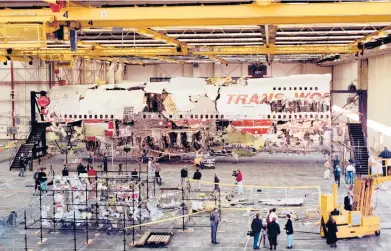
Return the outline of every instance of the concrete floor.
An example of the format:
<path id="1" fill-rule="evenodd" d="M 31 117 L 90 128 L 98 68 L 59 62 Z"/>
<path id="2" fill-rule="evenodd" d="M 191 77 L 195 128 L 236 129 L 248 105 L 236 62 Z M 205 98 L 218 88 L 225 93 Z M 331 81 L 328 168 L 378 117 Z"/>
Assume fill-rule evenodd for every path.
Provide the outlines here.
<path id="1" fill-rule="evenodd" d="M 316 155 L 297 156 L 261 154 L 253 158 L 242 158 L 239 162 L 229 159 L 222 159 L 217 162 L 215 170 L 202 170 L 203 180 L 212 182 L 216 171 L 222 183 L 233 183 L 232 170 L 242 169 L 244 177 L 244 185 L 277 186 L 321 186 L 322 193 L 330 193 L 332 181 L 323 179 L 323 156 Z M 241 250 L 252 250 L 252 239 L 245 234 L 249 229 L 250 221 L 243 208 L 229 208 L 222 211 L 222 223 L 219 229 L 218 238 L 220 245 L 211 245 L 210 240 L 210 232 L 208 227 L 193 227 L 190 223 L 189 227 L 195 228 L 193 233 L 181 233 L 174 229 L 174 235 L 168 246 L 164 248 L 144 248 L 144 250 L 154 250 L 161 249 L 173 251 L 201 251 L 212 250 L 216 251 Z M 10 211 L 25 207 L 30 208 L 37 204 L 37 197 L 33 195 L 33 183 L 32 172 L 28 172 L 25 178 L 17 177 L 18 171 L 8 171 L 8 163 L 2 163 L 0 167 L 2 171 L 0 177 L 0 216 L 8 215 Z M 382 234 L 378 237 L 366 237 L 359 239 L 339 240 L 337 250 L 352 250 L 356 251 L 367 250 L 388 250 L 391 243 L 391 209 L 391 192 L 387 190 L 391 185 L 385 184 L 382 191 L 378 191 L 375 200 L 376 213 L 382 216 Z M 14 233 L 14 235 L 8 234 L 0 238 L 0 251 L 24 250 L 24 238 L 26 233 L 29 250 L 40 251 L 59 251 L 74 250 L 73 234 L 50 234 L 44 231 L 45 244 L 38 245 L 40 235 L 31 230 L 24 231 L 21 225 Z M 305 208 L 313 208 L 318 206 L 316 189 L 265 189 L 261 192 L 256 192 L 257 189 L 246 188 L 241 199 L 255 201 L 255 208 L 266 209 L 271 208 L 257 203 L 258 199 L 279 198 L 286 196 L 290 198 L 306 196 L 303 207 L 292 208 L 299 216 L 303 215 Z M 310 221 L 299 220 L 294 222 L 294 250 L 327 250 L 331 249 L 319 235 L 319 226 Z M 109 236 L 103 233 L 97 235 L 93 232 L 89 233 L 93 243 L 84 246 L 85 238 L 85 233 L 81 232 L 77 234 L 77 250 L 98 250 L 102 251 L 115 250 L 123 250 L 123 238 L 121 234 Z M 185 165 L 189 168 L 189 176 L 193 176 L 194 169 L 190 163 L 162 163 L 162 178 L 166 184 L 178 184 L 180 180 L 180 168 Z M 57 174 L 62 168 L 63 156 L 47 160 L 42 164 L 53 165 Z M 208 225 L 208 214 L 193 218 L 198 225 Z M 278 250 L 284 250 L 287 244 L 286 236 L 283 232 L 279 238 Z M 344 183 L 339 190 L 339 201 L 340 203 L 348 190 Z M 136 249 L 130 247 L 131 236 L 127 236 L 126 250 Z M 222 187 L 223 192 L 232 192 L 232 187 Z M 212 185 L 203 185 L 203 190 L 211 190 Z M 176 220 L 175 227 L 181 227 L 181 220 Z M 136 164 L 128 164 L 130 170 L 136 167 Z M 281 228 L 285 223 L 285 219 L 280 219 Z M 155 227 L 143 227 L 143 231 Z M 157 227 L 166 226 L 162 224 Z"/>

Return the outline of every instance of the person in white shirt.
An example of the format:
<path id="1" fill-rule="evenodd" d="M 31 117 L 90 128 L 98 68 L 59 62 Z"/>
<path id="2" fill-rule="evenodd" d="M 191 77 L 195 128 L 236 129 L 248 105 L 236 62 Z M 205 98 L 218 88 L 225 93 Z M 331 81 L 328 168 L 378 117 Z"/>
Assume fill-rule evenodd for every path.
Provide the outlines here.
<path id="1" fill-rule="evenodd" d="M 354 181 L 353 174 L 355 171 L 355 169 L 353 165 L 351 164 L 349 164 L 346 168 L 347 184 L 354 184 Z"/>
<path id="2" fill-rule="evenodd" d="M 324 164 L 325 171 L 324 174 L 324 179 L 329 179 L 331 164 L 330 160 L 327 160 Z"/>
<path id="3" fill-rule="evenodd" d="M 275 222 L 278 223 L 278 217 L 276 213 L 276 208 L 273 208 L 271 213 L 269 215 L 269 222 L 272 222 L 272 219 L 275 218 Z"/>

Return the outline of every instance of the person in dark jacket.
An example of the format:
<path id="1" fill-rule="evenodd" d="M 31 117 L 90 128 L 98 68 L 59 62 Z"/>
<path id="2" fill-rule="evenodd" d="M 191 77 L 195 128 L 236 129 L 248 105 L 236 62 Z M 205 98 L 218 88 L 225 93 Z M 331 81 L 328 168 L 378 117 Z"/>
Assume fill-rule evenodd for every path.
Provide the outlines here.
<path id="1" fill-rule="evenodd" d="M 218 207 L 215 207 L 213 212 L 212 212 L 210 216 L 211 230 L 211 243 L 214 244 L 219 244 L 219 242 L 217 242 L 217 232 L 218 226 L 220 222 L 220 218 L 219 209 Z"/>
<path id="2" fill-rule="evenodd" d="M 37 188 L 38 190 L 42 189 L 40 187 L 39 175 L 40 171 L 41 170 L 37 169 L 33 176 L 35 184 L 35 190 L 34 195 L 35 195 L 39 194 L 37 192 Z"/>
<path id="3" fill-rule="evenodd" d="M 193 179 L 197 181 L 196 185 L 196 189 L 194 190 L 200 190 L 200 182 L 202 175 L 199 169 L 197 169 L 193 176 Z"/>
<path id="4" fill-rule="evenodd" d="M 68 177 L 69 176 L 69 172 L 66 165 L 64 165 L 64 169 L 62 171 L 62 176 L 64 177 Z"/>
<path id="5" fill-rule="evenodd" d="M 337 247 L 337 233 L 338 231 L 336 222 L 332 215 L 330 215 L 329 218 L 328 222 L 326 224 L 327 230 L 326 239 L 326 243 L 332 247 Z"/>
<path id="6" fill-rule="evenodd" d="M 387 176 L 388 175 L 389 167 L 390 166 L 386 166 L 386 162 L 385 159 L 390 159 L 391 157 L 391 152 L 386 148 L 388 147 L 384 147 L 384 150 L 377 156 L 383 159 L 382 162 L 383 176 Z"/>
<path id="7" fill-rule="evenodd" d="M 40 182 L 40 190 L 43 192 L 47 192 L 47 176 L 43 169 L 41 167 L 39 174 L 38 173 L 38 178 Z"/>
<path id="8" fill-rule="evenodd" d="M 26 165 L 25 164 L 26 160 L 23 153 L 22 153 L 19 159 L 19 165 L 20 171 L 18 175 L 18 176 L 23 177 L 25 177 L 25 169 Z"/>
<path id="9" fill-rule="evenodd" d="M 186 178 L 188 178 L 188 172 L 186 167 L 183 167 L 181 170 L 181 185 L 182 187 L 185 183 Z"/>
<path id="10" fill-rule="evenodd" d="M 219 192 L 220 190 L 219 184 L 220 180 L 217 176 L 216 172 L 215 174 L 214 181 L 215 185 L 213 193 L 214 192 Z"/>
<path id="11" fill-rule="evenodd" d="M 291 217 L 288 213 L 287 216 L 287 223 L 285 224 L 285 228 L 287 236 L 288 244 L 287 249 L 292 249 L 293 247 L 293 225 L 291 219 Z"/>
<path id="12" fill-rule="evenodd" d="M 84 165 L 83 165 L 81 161 L 77 167 L 77 171 L 79 176 L 81 173 L 86 173 L 86 169 Z"/>
<path id="13" fill-rule="evenodd" d="M 344 202 L 344 209 L 348 211 L 352 211 L 353 205 L 353 198 L 350 192 L 349 191 L 346 197 L 345 195 Z"/>
<path id="14" fill-rule="evenodd" d="M 131 180 L 136 181 L 134 180 L 138 180 L 138 176 L 139 178 L 138 173 L 136 169 L 136 167 L 131 173 Z"/>
<path id="15" fill-rule="evenodd" d="M 108 171 L 108 160 L 106 154 L 104 154 L 103 161 L 103 169 L 106 174 Z"/>
<path id="16" fill-rule="evenodd" d="M 276 222 L 276 218 L 272 218 L 272 219 L 271 223 L 267 226 L 267 233 L 269 240 L 270 246 L 270 250 L 272 250 L 274 246 L 274 251 L 275 249 L 276 251 L 277 242 L 277 238 L 280 233 L 280 227 L 278 223 Z"/>
<path id="17" fill-rule="evenodd" d="M 251 229 L 253 233 L 254 237 L 253 249 L 260 249 L 258 244 L 259 240 L 260 234 L 263 228 L 263 225 L 261 219 L 259 219 L 260 215 L 259 211 L 258 213 L 257 211 L 256 216 L 253 220 L 251 224 Z"/>

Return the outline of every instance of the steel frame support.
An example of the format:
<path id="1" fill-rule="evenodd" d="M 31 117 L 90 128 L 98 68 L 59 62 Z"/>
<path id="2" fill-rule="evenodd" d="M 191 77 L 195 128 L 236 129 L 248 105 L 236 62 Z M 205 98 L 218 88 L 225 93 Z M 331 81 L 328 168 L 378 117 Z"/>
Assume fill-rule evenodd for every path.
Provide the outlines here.
<path id="1" fill-rule="evenodd" d="M 19 10 L 13 9 L 0 10 L 0 23 L 17 23 L 44 22 L 57 20 L 63 23 L 71 21 L 81 22 L 82 27 L 133 27 L 142 28 L 149 27 L 188 26 L 232 25 L 301 24 L 328 23 L 358 23 L 391 22 L 391 2 L 367 2 L 345 3 L 323 3 L 301 4 L 268 3 L 269 1 L 257 1 L 252 4 L 217 6 L 213 5 L 203 6 L 181 6 L 102 8 L 74 7 L 66 7 L 57 12 L 52 12 L 49 8 L 43 9 L 23 9 Z"/>
<path id="2" fill-rule="evenodd" d="M 263 46 L 233 47 L 235 46 L 214 46 L 195 48 L 189 49 L 189 55 L 211 56 L 224 55 L 247 55 L 268 54 L 272 55 L 279 54 L 335 54 L 333 53 L 347 54 L 356 53 L 359 49 L 353 45 L 339 46 L 270 46 L 269 47 Z M 73 52 L 67 49 L 58 49 L 14 50 L 11 56 L 17 56 L 21 57 L 28 56 L 39 56 L 42 58 L 58 57 L 58 55 L 67 56 L 92 57 L 113 57 L 136 56 L 146 57 L 167 56 L 180 56 L 184 53 L 178 52 L 176 48 L 164 47 L 127 48 L 113 48 L 107 47 L 100 49 L 89 49 L 83 48 Z M 7 52 L 4 50 L 0 52 L 0 56 L 8 56 Z"/>
<path id="3" fill-rule="evenodd" d="M 10 67 L 11 85 L 11 109 L 12 127 L 14 128 L 16 127 L 15 110 L 15 90 L 14 73 L 14 67 L 12 59 L 10 63 Z M 15 140 L 15 135 L 13 132 L 12 137 L 12 139 Z"/>
<path id="4" fill-rule="evenodd" d="M 180 50 L 182 53 L 183 54 L 187 54 L 187 49 L 188 51 L 187 44 L 183 42 L 181 42 L 173 38 L 160 33 L 154 30 L 147 28 L 140 28 L 136 30 L 137 33 L 144 36 L 152 38 L 155 40 L 161 41 L 175 46 L 178 48 L 180 48 Z"/>

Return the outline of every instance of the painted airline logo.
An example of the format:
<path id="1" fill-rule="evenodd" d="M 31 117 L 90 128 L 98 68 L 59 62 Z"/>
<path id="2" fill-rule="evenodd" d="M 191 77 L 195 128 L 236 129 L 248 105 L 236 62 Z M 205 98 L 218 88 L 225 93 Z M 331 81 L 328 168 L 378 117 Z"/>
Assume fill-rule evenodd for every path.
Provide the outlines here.
<path id="1" fill-rule="evenodd" d="M 284 93 L 265 93 L 260 95 L 258 94 L 248 95 L 250 94 L 228 94 L 228 100 L 227 104 L 265 104 L 270 102 L 273 100 L 281 100 L 286 99 Z M 297 91 L 294 95 L 295 99 L 313 99 L 317 98 L 318 99 L 323 98 L 330 97 L 330 93 L 310 92 L 304 92 L 298 93 Z"/>

